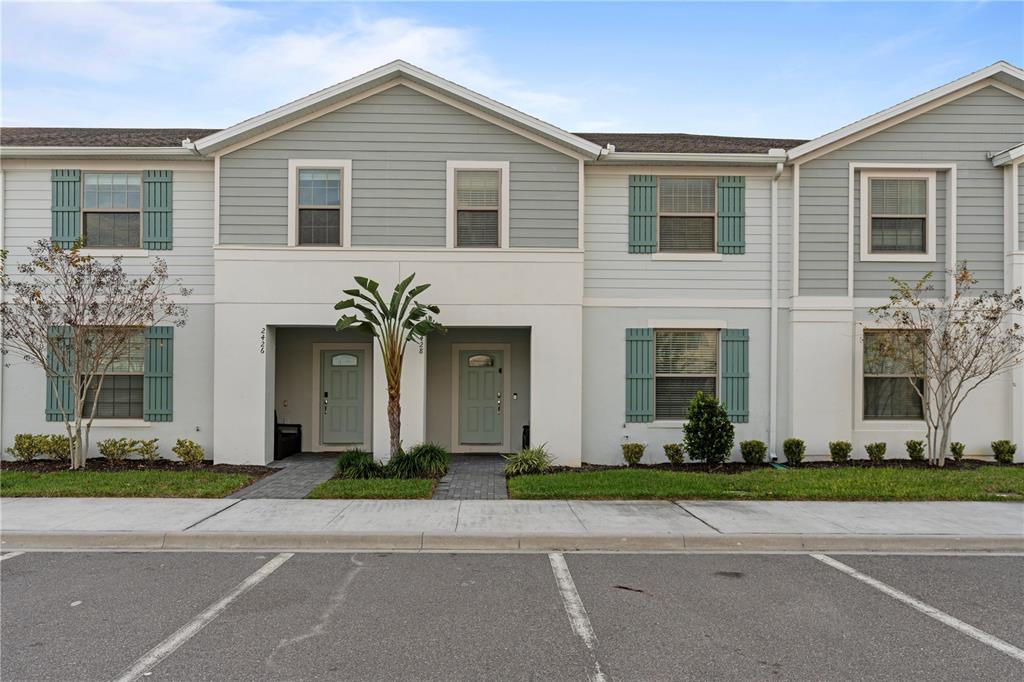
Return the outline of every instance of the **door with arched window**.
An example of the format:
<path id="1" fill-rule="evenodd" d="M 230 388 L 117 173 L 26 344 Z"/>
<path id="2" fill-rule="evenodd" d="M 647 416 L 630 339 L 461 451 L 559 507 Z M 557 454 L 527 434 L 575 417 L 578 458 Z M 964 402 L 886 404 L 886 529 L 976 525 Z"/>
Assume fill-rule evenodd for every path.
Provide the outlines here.
<path id="1" fill-rule="evenodd" d="M 471 446 L 493 446 L 499 450 L 504 444 L 504 406 L 503 385 L 504 353 L 500 350 L 461 350 L 460 355 L 458 428 L 459 444 Z"/>
<path id="2" fill-rule="evenodd" d="M 364 403 L 365 359 L 364 350 L 323 350 L 321 354 L 320 421 L 320 442 L 324 445 L 362 445 L 364 441 Z"/>

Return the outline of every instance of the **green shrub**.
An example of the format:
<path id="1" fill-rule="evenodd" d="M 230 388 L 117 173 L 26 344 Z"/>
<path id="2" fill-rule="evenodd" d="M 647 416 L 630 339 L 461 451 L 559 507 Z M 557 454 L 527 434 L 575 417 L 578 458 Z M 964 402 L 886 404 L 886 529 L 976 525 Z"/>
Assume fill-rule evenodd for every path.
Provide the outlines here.
<path id="1" fill-rule="evenodd" d="M 698 391 L 689 404 L 687 421 L 684 427 L 684 447 L 692 460 L 705 462 L 710 466 L 719 465 L 725 462 L 730 455 L 734 441 L 734 428 L 722 404 L 715 398 Z"/>
<path id="2" fill-rule="evenodd" d="M 53 434 L 46 436 L 45 453 L 53 460 L 64 463 L 70 461 L 71 455 L 70 451 L 71 445 L 71 439 L 66 435 Z"/>
<path id="3" fill-rule="evenodd" d="M 24 433 L 25 434 L 16 434 L 13 446 L 7 448 L 7 452 L 16 458 L 19 462 L 27 462 L 46 452 L 46 442 L 47 436 Z"/>
<path id="4" fill-rule="evenodd" d="M 628 466 L 635 466 L 641 461 L 646 447 L 646 443 L 634 442 L 621 443 L 623 456 Z"/>
<path id="5" fill-rule="evenodd" d="M 1003 464 L 1012 464 L 1015 452 L 1017 448 L 1016 444 L 1008 440 L 1001 440 L 992 441 L 991 445 L 996 461 Z"/>
<path id="6" fill-rule="evenodd" d="M 844 463 L 848 462 L 852 451 L 852 444 L 848 441 L 829 441 L 829 448 L 831 460 L 836 463 Z"/>
<path id="7" fill-rule="evenodd" d="M 799 466 L 803 459 L 806 451 L 806 447 L 804 441 L 798 438 L 788 438 L 783 443 L 783 450 L 787 463 L 792 466 Z"/>
<path id="8" fill-rule="evenodd" d="M 742 457 L 745 463 L 753 465 L 763 463 L 767 452 L 767 448 L 764 442 L 757 440 L 748 440 L 740 442 L 740 449 Z"/>
<path id="9" fill-rule="evenodd" d="M 923 461 L 925 458 L 925 442 L 922 440 L 907 440 L 905 443 L 906 451 L 911 461 Z"/>
<path id="10" fill-rule="evenodd" d="M 886 442 L 873 442 L 865 445 L 865 449 L 870 460 L 874 463 L 880 463 L 884 461 L 887 447 Z"/>
<path id="11" fill-rule="evenodd" d="M 341 453 L 337 461 L 337 471 L 341 477 L 352 479 L 372 479 L 385 477 L 385 466 L 375 460 L 372 453 L 359 450 L 352 450 Z"/>
<path id="12" fill-rule="evenodd" d="M 149 464 L 154 464 L 159 457 L 159 452 L 157 443 L 159 439 L 154 438 L 149 440 L 135 440 L 133 443 L 133 448 L 136 453 Z"/>
<path id="13" fill-rule="evenodd" d="M 118 464 L 124 462 L 133 451 L 135 442 L 131 439 L 125 438 L 109 438 L 98 442 L 97 447 L 101 455 L 111 464 Z"/>
<path id="14" fill-rule="evenodd" d="M 447 473 L 450 455 L 443 447 L 433 443 L 423 443 L 406 450 L 400 450 L 387 464 L 385 473 L 388 477 L 409 479 L 414 478 L 437 478 Z"/>
<path id="15" fill-rule="evenodd" d="M 549 469 L 553 459 L 547 452 L 544 445 L 536 447 L 528 448 L 504 457 L 505 461 L 504 470 L 507 477 L 543 473 Z"/>
<path id="16" fill-rule="evenodd" d="M 952 456 L 955 462 L 959 462 L 963 459 L 965 452 L 965 444 L 961 442 L 955 441 L 950 444 L 950 448 Z"/>
<path id="17" fill-rule="evenodd" d="M 178 439 L 172 451 L 181 461 L 186 463 L 191 467 L 196 467 L 205 460 L 205 454 L 204 450 L 200 445 L 189 439 Z"/>
<path id="18" fill-rule="evenodd" d="M 663 446 L 666 457 L 672 466 L 680 466 L 684 464 L 685 460 L 685 451 L 683 445 L 678 443 L 670 443 Z"/>

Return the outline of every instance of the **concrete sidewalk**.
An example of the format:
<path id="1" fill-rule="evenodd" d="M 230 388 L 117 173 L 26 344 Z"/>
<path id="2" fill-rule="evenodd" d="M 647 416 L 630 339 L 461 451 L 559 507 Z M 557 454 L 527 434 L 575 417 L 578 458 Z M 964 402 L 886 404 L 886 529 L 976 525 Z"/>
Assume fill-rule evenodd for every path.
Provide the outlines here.
<path id="1" fill-rule="evenodd" d="M 103 548 L 138 549 L 261 549 L 528 550 L 663 551 L 696 550 L 796 551 L 944 551 L 949 550 L 1024 551 L 1024 505 L 1013 503 L 957 502 L 900 503 L 844 502 L 746 502 L 724 501 L 639 502 L 616 501 L 246 500 L 127 499 L 123 498 L 5 498 L 0 501 L 0 538 L 3 550 Z"/>

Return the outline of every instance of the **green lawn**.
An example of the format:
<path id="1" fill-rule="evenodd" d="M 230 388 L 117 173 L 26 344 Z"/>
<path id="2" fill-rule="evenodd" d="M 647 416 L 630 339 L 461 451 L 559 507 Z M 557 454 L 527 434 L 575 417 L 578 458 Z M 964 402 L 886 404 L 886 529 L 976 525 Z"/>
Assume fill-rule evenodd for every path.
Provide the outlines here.
<path id="1" fill-rule="evenodd" d="M 429 499 L 433 493 L 434 481 L 429 479 L 331 479 L 322 483 L 308 494 L 306 498 L 319 499 Z"/>
<path id="2" fill-rule="evenodd" d="M 0 496 L 13 497 L 163 497 L 218 498 L 229 494 L 252 482 L 253 477 L 245 474 L 233 474 L 202 471 L 135 470 L 127 471 L 60 471 L 44 473 L 6 470 L 0 473 Z"/>
<path id="3" fill-rule="evenodd" d="M 979 500 L 1024 501 L 1024 467 L 990 467 L 968 470 L 946 470 L 883 468 L 792 469 L 788 470 L 762 469 L 735 474 L 717 474 L 682 472 L 647 469 L 570 472 L 515 477 L 509 480 L 509 497 L 521 499 L 708 499 L 763 500 Z"/>

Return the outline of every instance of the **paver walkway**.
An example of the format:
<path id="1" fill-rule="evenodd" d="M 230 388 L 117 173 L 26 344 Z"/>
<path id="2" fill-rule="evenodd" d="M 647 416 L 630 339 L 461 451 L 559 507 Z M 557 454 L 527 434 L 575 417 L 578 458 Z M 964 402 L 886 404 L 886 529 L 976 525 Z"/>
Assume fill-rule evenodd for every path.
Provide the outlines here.
<path id="1" fill-rule="evenodd" d="M 461 500 L 473 499 L 480 500 L 498 500 L 509 499 L 504 471 L 504 460 L 500 455 L 474 454 L 472 455 L 452 455 L 448 473 L 439 480 L 432 499 Z"/>
<path id="2" fill-rule="evenodd" d="M 259 480 L 251 485 L 236 492 L 227 497 L 237 499 L 302 499 L 319 484 L 334 476 L 337 454 L 300 453 L 268 465 L 283 470 Z"/>

